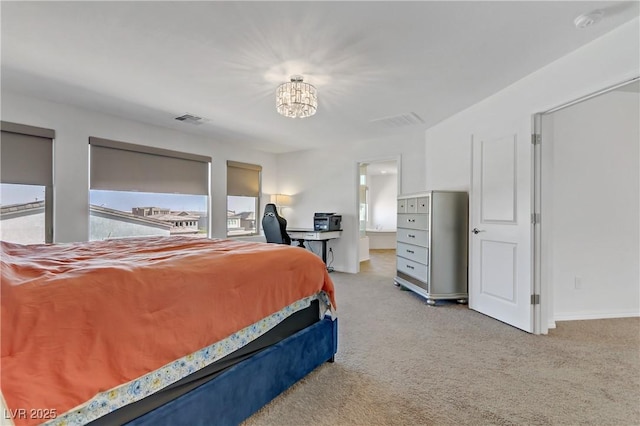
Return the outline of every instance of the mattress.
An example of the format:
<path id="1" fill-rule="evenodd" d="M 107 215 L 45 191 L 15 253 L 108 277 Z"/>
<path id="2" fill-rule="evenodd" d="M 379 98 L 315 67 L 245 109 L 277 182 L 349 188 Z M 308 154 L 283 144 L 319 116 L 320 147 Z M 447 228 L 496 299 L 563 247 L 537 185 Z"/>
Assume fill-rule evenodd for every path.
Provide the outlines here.
<path id="1" fill-rule="evenodd" d="M 333 287 L 321 259 L 295 247 L 244 242 L 183 237 L 153 237 L 74 244 L 23 246 L 2 242 L 2 389 L 9 415 L 17 425 L 37 424 L 50 419 L 53 424 L 82 424 L 157 392 L 248 344 L 315 300 L 334 308 Z"/>

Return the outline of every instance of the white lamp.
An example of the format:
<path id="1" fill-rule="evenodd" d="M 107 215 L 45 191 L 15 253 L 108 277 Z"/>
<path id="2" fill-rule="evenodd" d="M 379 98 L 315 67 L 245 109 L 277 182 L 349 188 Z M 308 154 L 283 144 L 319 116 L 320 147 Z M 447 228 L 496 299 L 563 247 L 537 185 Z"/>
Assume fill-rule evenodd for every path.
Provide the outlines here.
<path id="1" fill-rule="evenodd" d="M 271 203 L 276 204 L 276 206 L 281 207 L 287 207 L 291 205 L 291 197 L 290 195 L 280 194 L 272 194 L 271 197 Z"/>

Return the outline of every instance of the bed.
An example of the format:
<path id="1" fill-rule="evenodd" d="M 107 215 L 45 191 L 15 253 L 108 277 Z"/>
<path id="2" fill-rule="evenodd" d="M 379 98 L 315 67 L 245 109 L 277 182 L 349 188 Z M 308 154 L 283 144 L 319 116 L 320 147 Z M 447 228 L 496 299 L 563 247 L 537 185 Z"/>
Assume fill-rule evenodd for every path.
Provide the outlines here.
<path id="1" fill-rule="evenodd" d="M 333 285 L 322 260 L 305 250 L 290 246 L 192 237 L 146 237 L 94 242 L 29 246 L 2 242 L 1 383 L 4 424 L 26 425 L 127 424 L 134 425 L 157 424 L 238 424 L 325 361 L 332 361 L 337 349 L 337 326 Z"/>

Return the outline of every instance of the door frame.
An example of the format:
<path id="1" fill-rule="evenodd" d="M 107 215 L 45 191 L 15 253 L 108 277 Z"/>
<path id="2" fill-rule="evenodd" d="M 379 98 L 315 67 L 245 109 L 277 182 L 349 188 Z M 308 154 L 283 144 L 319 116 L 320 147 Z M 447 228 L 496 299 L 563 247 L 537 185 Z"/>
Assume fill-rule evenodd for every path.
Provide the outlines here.
<path id="1" fill-rule="evenodd" d="M 544 220 L 541 214 L 544 200 L 544 188 L 545 178 L 544 173 L 547 161 L 543 148 L 542 137 L 544 130 L 542 125 L 543 117 L 603 94 L 607 93 L 625 85 L 640 81 L 640 75 L 632 78 L 569 101 L 544 111 L 533 114 L 532 119 L 532 143 L 534 144 L 533 167 L 534 176 L 532 200 L 533 204 L 533 213 L 537 215 L 538 220 L 535 221 L 533 239 L 533 267 L 532 271 L 534 294 L 540 294 L 540 304 L 534 306 L 534 334 L 547 334 L 549 328 L 555 327 L 555 320 L 553 316 L 553 289 L 549 281 L 542 278 L 549 276 L 549 265 L 542 248 L 546 242 L 548 235 L 545 231 Z"/>
<path id="2" fill-rule="evenodd" d="M 354 168 L 355 172 L 354 183 L 355 181 L 355 206 L 354 208 L 356 220 L 358 226 L 355 227 L 354 238 L 356 250 L 356 267 L 355 269 L 356 273 L 360 273 L 360 265 L 359 226 L 360 189 L 360 166 L 364 163 L 373 163 L 380 162 L 395 161 L 397 166 L 397 192 L 400 196 L 402 185 L 402 155 L 399 154 L 395 156 L 384 156 L 367 159 L 357 160 L 356 159 Z"/>

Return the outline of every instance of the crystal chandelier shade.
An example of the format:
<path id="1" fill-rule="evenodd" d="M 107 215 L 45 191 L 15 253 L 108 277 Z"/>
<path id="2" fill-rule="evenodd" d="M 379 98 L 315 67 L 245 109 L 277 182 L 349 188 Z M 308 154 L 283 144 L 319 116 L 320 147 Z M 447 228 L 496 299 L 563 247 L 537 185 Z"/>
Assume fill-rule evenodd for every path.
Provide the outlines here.
<path id="1" fill-rule="evenodd" d="M 286 117 L 295 118 L 302 118 L 309 117 L 315 114 L 317 109 L 317 90 L 313 85 L 303 82 L 302 76 L 292 76 L 290 82 L 282 84 L 277 88 L 276 95 L 276 105 L 278 113 Z"/>

